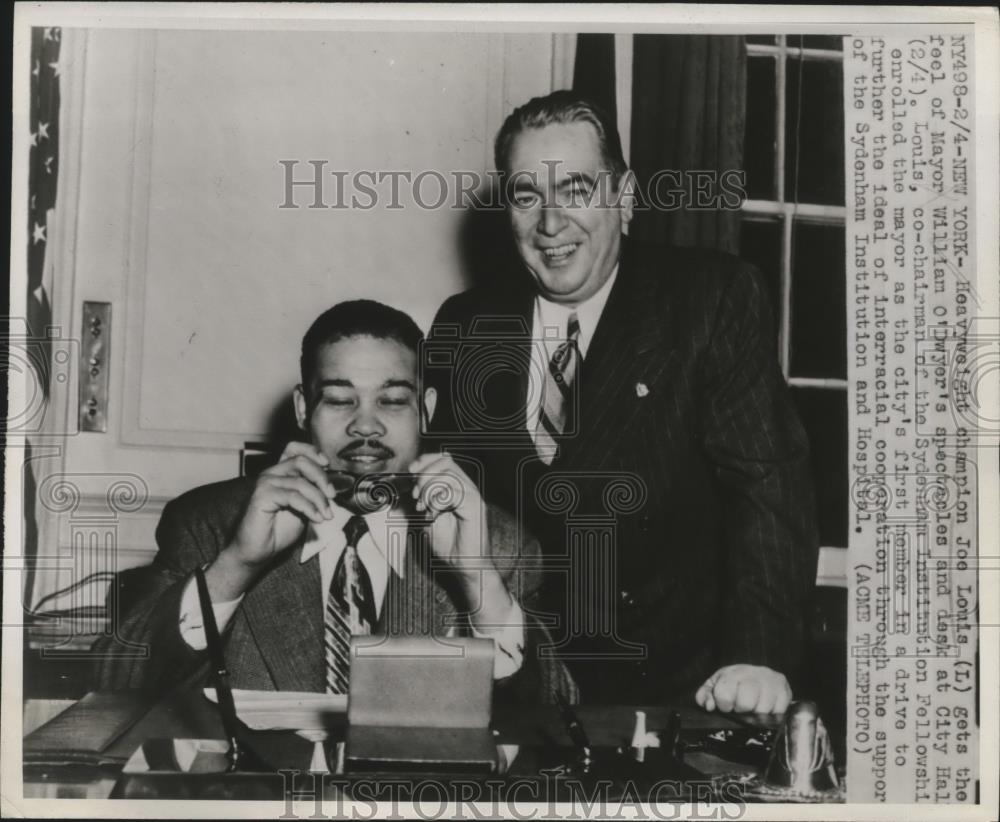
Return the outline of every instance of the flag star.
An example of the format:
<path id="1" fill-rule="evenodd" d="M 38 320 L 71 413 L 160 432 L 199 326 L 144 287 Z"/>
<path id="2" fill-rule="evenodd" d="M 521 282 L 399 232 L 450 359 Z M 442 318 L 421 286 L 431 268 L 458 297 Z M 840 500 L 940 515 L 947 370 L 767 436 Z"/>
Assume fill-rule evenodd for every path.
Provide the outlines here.
<path id="1" fill-rule="evenodd" d="M 35 244 L 39 242 L 46 242 L 46 227 L 35 222 L 33 230 L 32 243 Z"/>
<path id="2" fill-rule="evenodd" d="M 35 132 L 31 132 L 30 135 L 30 142 L 31 146 L 36 146 L 37 144 L 37 135 Z"/>
<path id="3" fill-rule="evenodd" d="M 60 67 L 58 61 L 47 64 L 52 68 L 54 75 L 57 79 L 60 75 Z"/>
<path id="4" fill-rule="evenodd" d="M 36 60 L 32 72 L 31 72 L 33 76 L 38 77 L 40 74 L 40 62 Z"/>
<path id="5" fill-rule="evenodd" d="M 49 139 L 48 128 L 49 124 L 46 122 L 41 122 L 40 120 L 38 128 L 38 135 L 39 139 Z"/>
<path id="6" fill-rule="evenodd" d="M 44 161 L 46 173 L 51 174 L 52 170 L 51 166 L 55 158 L 54 156 L 50 155 Z"/>
<path id="7" fill-rule="evenodd" d="M 50 40 L 54 39 L 52 33 L 52 27 L 45 27 L 43 30 L 43 40 Z"/>

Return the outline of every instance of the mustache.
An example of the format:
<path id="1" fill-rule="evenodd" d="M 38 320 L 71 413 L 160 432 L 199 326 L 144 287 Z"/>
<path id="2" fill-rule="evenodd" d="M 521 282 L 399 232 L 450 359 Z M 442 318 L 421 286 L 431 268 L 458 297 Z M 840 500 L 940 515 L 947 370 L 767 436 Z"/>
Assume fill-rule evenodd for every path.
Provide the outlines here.
<path id="1" fill-rule="evenodd" d="M 353 441 L 338 452 L 338 456 L 342 459 L 349 459 L 354 456 L 361 454 L 375 457 L 379 459 L 389 459 L 395 456 L 395 451 L 379 441 L 375 441 L 364 439 Z"/>

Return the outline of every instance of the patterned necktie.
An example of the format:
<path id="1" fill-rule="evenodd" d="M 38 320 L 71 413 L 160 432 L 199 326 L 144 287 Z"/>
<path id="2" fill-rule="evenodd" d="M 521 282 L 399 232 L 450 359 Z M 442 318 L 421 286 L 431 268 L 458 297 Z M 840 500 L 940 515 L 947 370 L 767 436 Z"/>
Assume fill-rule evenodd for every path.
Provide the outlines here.
<path id="1" fill-rule="evenodd" d="M 344 527 L 347 543 L 334 571 L 326 602 L 324 639 L 325 647 L 327 693 L 347 694 L 350 653 L 351 635 L 366 635 L 372 633 L 376 620 L 373 594 L 369 575 L 358 555 L 357 545 L 369 528 L 361 515 L 353 515 Z"/>
<path id="2" fill-rule="evenodd" d="M 545 378 L 542 401 L 536 433 L 536 448 L 543 462 L 550 465 L 554 457 L 556 440 L 567 430 L 573 431 L 573 385 L 577 373 L 579 356 L 578 341 L 580 330 L 577 316 L 574 312 L 568 319 L 566 340 L 560 344 L 551 358 Z"/>

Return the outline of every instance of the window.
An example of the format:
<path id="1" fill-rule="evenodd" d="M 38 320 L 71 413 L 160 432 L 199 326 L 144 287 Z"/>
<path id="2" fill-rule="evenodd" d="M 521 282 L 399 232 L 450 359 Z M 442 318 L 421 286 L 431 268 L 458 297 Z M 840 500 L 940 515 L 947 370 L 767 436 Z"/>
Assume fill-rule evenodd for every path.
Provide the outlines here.
<path id="1" fill-rule="evenodd" d="M 747 193 L 741 220 L 740 255 L 757 265 L 766 276 L 778 327 L 777 344 L 781 366 L 810 439 L 819 515 L 820 542 L 826 548 L 846 548 L 848 513 L 846 323 L 842 39 L 838 36 L 748 36 L 747 107 L 745 158 Z M 820 579 L 824 572 L 826 550 L 821 555 Z"/>

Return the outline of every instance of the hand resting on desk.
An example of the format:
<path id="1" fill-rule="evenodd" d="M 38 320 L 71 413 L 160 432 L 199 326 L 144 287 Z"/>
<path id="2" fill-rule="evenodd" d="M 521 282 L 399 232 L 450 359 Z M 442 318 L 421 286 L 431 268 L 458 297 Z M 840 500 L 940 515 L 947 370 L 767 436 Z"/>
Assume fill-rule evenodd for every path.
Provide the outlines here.
<path id="1" fill-rule="evenodd" d="M 793 693 L 784 675 L 768 667 L 743 664 L 723 666 L 709 677 L 697 691 L 695 698 L 698 705 L 708 711 L 770 713 L 781 714 L 787 709 Z"/>

